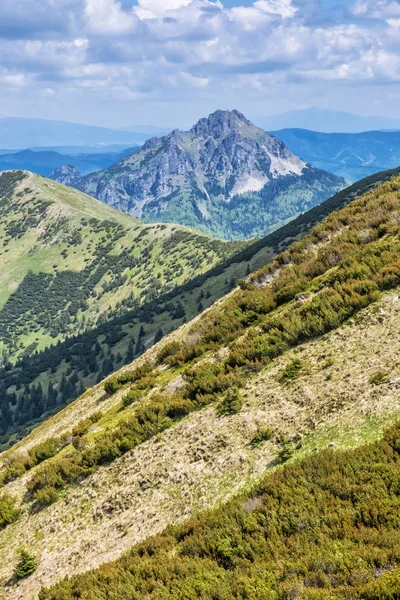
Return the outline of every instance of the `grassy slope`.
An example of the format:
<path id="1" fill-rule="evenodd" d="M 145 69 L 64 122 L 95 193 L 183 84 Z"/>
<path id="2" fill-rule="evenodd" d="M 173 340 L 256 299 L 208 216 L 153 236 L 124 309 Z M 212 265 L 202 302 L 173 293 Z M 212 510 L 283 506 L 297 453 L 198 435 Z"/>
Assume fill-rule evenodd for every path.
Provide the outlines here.
<path id="1" fill-rule="evenodd" d="M 210 306 L 230 290 L 236 281 L 246 276 L 247 271 L 254 272 L 270 262 L 275 254 L 287 248 L 293 241 L 302 237 L 316 224 L 333 211 L 340 209 L 363 193 L 399 172 L 395 170 L 379 174 L 359 182 L 270 235 L 254 243 L 203 275 L 193 279 L 174 293 L 162 297 L 158 302 L 145 304 L 141 310 L 128 311 L 125 316 L 112 319 L 108 323 L 72 339 L 56 348 L 28 359 L 10 371 L 3 372 L 1 379 L 8 390 L 13 391 L 23 375 L 22 388 L 30 406 L 34 406 L 35 402 L 26 392 L 26 387 L 41 385 L 45 391 L 49 384 L 59 387 L 63 374 L 69 373 L 69 381 L 77 373 L 80 377 L 67 398 L 59 399 L 56 407 L 51 405 L 32 417 L 29 412 L 14 429 L 15 433 L 10 437 L 11 428 L 3 438 L 3 448 L 31 430 L 38 422 L 78 395 L 80 386 L 91 387 L 108 373 L 126 363 L 127 352 L 133 339 L 133 357 L 142 349 L 137 347 L 139 331 L 142 327 L 145 333 L 143 340 L 146 349 L 152 345 L 155 333 L 161 328 L 165 334 L 180 326 L 182 321 L 194 318 L 202 309 Z M 183 305 L 185 318 L 175 318 L 173 310 L 178 301 Z M 104 361 L 110 357 L 114 359 L 105 372 Z M 117 213 L 123 220 L 130 218 Z M 103 210 L 112 210 L 102 205 Z M 97 201 L 90 200 L 97 207 Z"/>
<path id="2" fill-rule="evenodd" d="M 40 600 L 71 600 L 77 598 L 92 600 L 159 598 L 174 600 L 232 600 L 240 598 L 250 600 L 286 600 L 290 598 L 313 600 L 394 600 L 400 596 L 400 559 L 399 552 L 400 530 L 398 484 L 400 469 L 400 428 L 398 424 L 386 432 L 382 440 L 351 451 L 325 450 L 296 463 L 267 477 L 250 491 L 221 508 L 147 540 L 118 561 L 102 567 L 96 571 L 67 580 L 40 594 Z"/>
<path id="3" fill-rule="evenodd" d="M 144 226 L 137 221 L 77 191 L 33 174 L 20 172 L 19 181 L 13 182 L 11 173 L 2 174 L 0 184 L 2 199 L 0 229 L 0 268 L 1 272 L 0 315 L 3 341 L 15 357 L 32 344 L 39 350 L 76 332 L 90 329 L 121 307 L 127 309 L 132 294 L 139 305 L 149 296 L 153 297 L 209 269 L 241 246 L 227 245 L 178 226 Z M 61 296 L 60 309 L 55 311 L 52 305 Z M 78 306 L 66 311 L 76 297 Z M 48 279 L 38 280 L 38 274 L 49 274 Z M 81 281 L 76 274 L 85 273 L 85 281 Z M 30 272 L 34 275 L 30 280 L 26 277 Z M 42 312 L 40 321 L 36 310 Z M 102 267 L 105 272 L 96 275 Z"/>
<path id="4" fill-rule="evenodd" d="M 0 535 L 5 577 L 9 576 L 16 548 L 23 542 L 41 555 L 39 571 L 18 588 L 6 588 L 7 598 L 22 598 L 62 575 L 81 571 L 113 558 L 131 545 L 200 509 L 217 505 L 259 478 L 288 444 L 295 457 L 331 443 L 348 446 L 376 437 L 386 423 L 397 416 L 399 411 L 398 364 L 399 341 L 396 335 L 400 319 L 398 290 L 386 295 L 333 332 L 301 344 L 271 361 L 256 363 L 247 372 L 243 391 L 244 405 L 240 413 L 230 417 L 220 417 L 215 409 L 221 394 L 204 401 L 214 404 L 190 415 L 106 467 L 102 467 L 78 486 L 64 491 L 60 499 L 50 508 L 29 515 L 30 503 L 24 503 L 22 519 Z M 158 389 L 166 398 L 182 393 L 182 386 L 188 385 L 182 375 L 189 365 L 195 371 L 211 369 L 240 347 L 241 336 L 246 335 L 248 350 L 257 340 L 259 326 L 246 314 L 246 328 L 238 327 L 235 343 L 212 346 L 196 359 L 171 368 L 160 366 L 151 385 L 143 394 L 139 404 L 122 409 L 121 398 L 126 394 L 127 386 L 109 397 L 100 384 L 64 411 L 40 427 L 14 449 L 2 456 L 6 464 L 14 453 L 21 455 L 41 441 L 72 429 L 82 419 L 101 408 L 103 416 L 87 435 L 88 446 L 106 438 L 105 432 L 132 418 L 142 406 L 150 406 Z M 296 261 L 303 252 L 304 268 L 309 270 L 319 258 L 329 257 L 330 248 L 347 248 L 351 238 L 362 253 L 385 247 L 395 251 L 397 197 L 398 181 L 394 181 L 345 210 L 342 216 L 332 218 L 291 254 Z M 185 326 L 140 359 L 153 362 L 161 348 L 175 339 L 182 341 L 181 348 L 198 343 L 200 335 L 209 334 L 211 318 L 220 321 L 233 304 L 259 300 L 273 289 L 274 282 L 244 292 L 236 291 L 196 321 Z M 288 317 L 311 304 L 324 289 L 319 275 L 297 301 L 289 300 L 271 314 L 274 319 L 285 313 Z M 299 377 L 289 386 L 279 382 L 285 367 L 296 357 L 301 359 L 303 367 Z M 23 498 L 30 478 L 43 467 L 39 467 L 7 486 L 19 498 Z M 272 427 L 272 440 L 254 448 L 250 445 L 254 435 L 265 426 Z M 363 220 L 379 213 L 381 238 L 376 239 L 368 230 Z M 324 277 L 337 276 L 351 266 L 347 257 L 327 271 Z M 386 373 L 381 385 L 372 385 L 371 378 L 381 372 Z M 337 234 L 329 239 L 325 233 L 334 224 Z M 264 283 L 268 273 L 260 273 L 254 281 Z M 293 268 L 290 263 L 280 271 L 279 278 Z M 67 447 L 60 456 L 66 458 L 72 449 Z M 382 229 L 384 222 L 390 223 L 389 229 Z M 348 223 L 344 230 L 337 222 Z M 358 235 L 363 243 L 354 242 Z"/>

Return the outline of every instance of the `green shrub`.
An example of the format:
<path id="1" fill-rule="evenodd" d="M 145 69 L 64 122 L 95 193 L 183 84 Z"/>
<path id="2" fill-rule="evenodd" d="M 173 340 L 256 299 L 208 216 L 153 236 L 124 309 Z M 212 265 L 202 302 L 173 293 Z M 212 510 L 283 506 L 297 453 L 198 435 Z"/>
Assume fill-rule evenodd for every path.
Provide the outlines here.
<path id="1" fill-rule="evenodd" d="M 123 398 L 122 403 L 123 401 L 123 406 L 126 407 L 138 401 L 143 394 L 142 392 L 134 388 L 128 392 Z"/>
<path id="2" fill-rule="evenodd" d="M 58 492 L 56 488 L 51 485 L 47 485 L 44 487 L 36 490 L 34 494 L 34 498 L 39 506 L 48 506 L 52 504 L 57 501 L 58 497 Z"/>
<path id="3" fill-rule="evenodd" d="M 26 550 L 22 548 L 19 552 L 19 561 L 15 568 L 15 575 L 17 579 L 22 579 L 27 577 L 31 575 L 38 567 L 38 563 L 37 559 Z"/>
<path id="4" fill-rule="evenodd" d="M 289 442 L 285 442 L 282 447 L 278 454 L 278 462 L 282 464 L 288 461 L 293 457 L 294 453 L 294 449 L 293 445 Z"/>
<path id="5" fill-rule="evenodd" d="M 7 493 L 5 493 L 0 496 L 0 529 L 4 528 L 8 525 L 14 523 L 18 518 L 20 514 L 19 510 L 16 506 L 16 499 Z"/>
<path id="6" fill-rule="evenodd" d="M 300 374 L 304 367 L 304 363 L 299 359 L 293 359 L 285 368 L 280 376 L 279 381 L 281 384 L 285 384 L 289 383 L 297 378 Z"/>
<path id="7" fill-rule="evenodd" d="M 271 440 L 273 436 L 273 431 L 270 427 L 265 429 L 260 429 L 253 437 L 251 441 L 251 446 L 255 448 L 256 447 L 262 444 L 263 442 Z"/>
<path id="8" fill-rule="evenodd" d="M 239 413 L 243 405 L 243 399 L 239 393 L 235 388 L 234 390 L 229 390 L 225 397 L 218 407 L 218 413 L 222 416 L 226 416 L 233 415 Z"/>
<path id="9" fill-rule="evenodd" d="M 38 444 L 29 450 L 29 455 L 34 463 L 36 465 L 55 456 L 62 448 L 66 442 L 66 435 L 58 438 L 50 438 Z"/>
<path id="10" fill-rule="evenodd" d="M 3 479 L 4 483 L 8 483 L 17 479 L 23 475 L 26 471 L 29 464 L 29 460 L 26 456 L 25 458 L 21 457 L 14 457 L 10 459 L 10 460 L 4 472 Z"/>
<path id="11" fill-rule="evenodd" d="M 369 384 L 372 385 L 379 385 L 383 384 L 387 382 L 389 378 L 389 374 L 383 371 L 379 371 L 373 375 L 369 378 Z"/>
<path id="12" fill-rule="evenodd" d="M 92 426 L 92 425 L 96 423 L 101 419 L 103 415 L 101 411 L 96 411 L 98 412 L 93 413 L 90 417 L 86 418 L 79 422 L 77 426 L 76 425 L 72 431 L 72 435 L 75 437 L 81 437 L 87 433 Z"/>

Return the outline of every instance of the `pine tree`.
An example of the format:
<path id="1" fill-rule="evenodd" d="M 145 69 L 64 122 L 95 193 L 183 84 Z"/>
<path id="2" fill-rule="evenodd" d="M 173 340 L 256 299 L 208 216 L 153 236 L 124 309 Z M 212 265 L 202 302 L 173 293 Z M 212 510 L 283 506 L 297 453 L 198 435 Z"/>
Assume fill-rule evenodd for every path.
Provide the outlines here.
<path id="1" fill-rule="evenodd" d="M 127 364 L 132 362 L 134 358 L 134 341 L 132 338 L 129 343 L 126 355 L 126 357 L 125 361 Z"/>
<path id="2" fill-rule="evenodd" d="M 162 329 L 160 327 L 156 332 L 155 334 L 154 341 L 155 344 L 159 342 L 164 336 L 164 333 Z"/>
<path id="3" fill-rule="evenodd" d="M 38 563 L 37 559 L 26 550 L 22 548 L 19 552 L 20 559 L 16 566 L 15 571 L 15 575 L 18 579 L 22 579 L 32 574 L 38 567 Z"/>

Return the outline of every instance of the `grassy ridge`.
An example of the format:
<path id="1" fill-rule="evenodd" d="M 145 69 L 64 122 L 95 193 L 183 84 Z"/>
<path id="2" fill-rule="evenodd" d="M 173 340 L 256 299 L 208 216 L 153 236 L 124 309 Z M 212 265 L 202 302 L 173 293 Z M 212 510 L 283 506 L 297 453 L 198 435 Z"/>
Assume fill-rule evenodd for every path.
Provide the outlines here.
<path id="1" fill-rule="evenodd" d="M 48 378 L 44 371 L 56 370 L 54 361 L 42 370 L 28 367 L 30 358 L 36 366 L 38 354 L 49 348 L 48 355 L 59 358 L 58 367 L 65 357 L 58 347 L 66 339 L 92 330 L 116 317 L 155 301 L 187 281 L 210 269 L 244 247 L 243 243 L 226 243 L 178 226 L 163 225 L 147 226 L 79 192 L 27 172 L 6 172 L 0 175 L 0 262 L 1 276 L 0 305 L 0 380 L 1 435 L 41 418 L 45 413 L 75 397 L 94 382 L 143 351 L 145 341 L 139 327 L 127 344 L 111 355 L 94 344 L 93 355 L 82 362 L 80 372 L 59 368 L 56 378 Z"/>
<path id="2" fill-rule="evenodd" d="M 2 271 L 2 284 L 0 298 L 0 332 L 3 349 L 11 353 L 14 358 L 62 340 L 74 333 L 87 330 L 117 314 L 155 298 L 214 265 L 239 249 L 241 244 L 226 244 L 180 227 L 162 225 L 148 227 L 78 192 L 32 174 L 22 172 L 1 174 L 0 263 Z"/>

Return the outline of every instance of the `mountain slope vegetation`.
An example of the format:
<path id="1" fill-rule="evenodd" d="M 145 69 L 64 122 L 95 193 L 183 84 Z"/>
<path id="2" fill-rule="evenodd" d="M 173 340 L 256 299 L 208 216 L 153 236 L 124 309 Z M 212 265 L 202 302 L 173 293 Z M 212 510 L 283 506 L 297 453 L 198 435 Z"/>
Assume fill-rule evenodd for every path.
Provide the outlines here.
<path id="1" fill-rule="evenodd" d="M 236 286 L 236 282 L 270 262 L 275 254 L 283 251 L 294 241 L 301 238 L 317 223 L 332 212 L 346 206 L 351 200 L 395 175 L 397 171 L 388 171 L 361 181 L 298 218 L 272 234 L 247 246 L 210 270 L 167 293 L 114 317 L 115 311 L 110 311 L 110 320 L 54 346 L 21 358 L 16 364 L 6 363 L 0 374 L 0 383 L 2 418 L 0 422 L 3 448 L 27 434 L 37 423 L 79 396 L 85 388 L 92 386 L 117 369 L 130 362 L 162 337 L 213 304 Z"/>
<path id="2" fill-rule="evenodd" d="M 0 302 L 0 326 L 1 380 L 8 379 L 16 362 L 26 359 L 71 337 L 81 334 L 167 294 L 190 279 L 199 276 L 244 247 L 243 243 L 225 243 L 178 226 L 170 225 L 147 226 L 81 193 L 28 172 L 11 171 L 0 174 L 0 259 L 1 279 Z M 24 369 L 23 377 L 11 383 L 11 396 L 7 398 L 6 391 L 10 386 L 0 385 L 1 429 L 4 434 L 13 423 L 15 414 L 18 422 L 42 415 L 46 396 L 51 407 L 59 405 L 65 395 L 71 397 L 71 386 L 81 392 L 85 383 L 74 374 L 74 382 L 58 380 L 58 387 L 49 387 L 50 381 L 43 377 L 29 393 L 29 369 Z M 106 373 L 116 368 L 110 358 Z M 87 374 L 92 371 L 86 363 Z M 124 356 L 118 360 L 123 365 Z"/>
<path id="3" fill-rule="evenodd" d="M 202 119 L 188 132 L 174 131 L 166 137 L 149 139 L 139 152 L 100 172 L 77 180 L 73 185 L 83 191 L 146 222 L 175 222 L 194 227 L 218 237 L 229 239 L 242 239 L 264 235 L 297 215 L 322 202 L 344 187 L 345 180 L 334 175 L 319 171 L 290 152 L 284 144 L 254 125 L 237 111 L 217 111 L 206 119 Z"/>
<path id="4" fill-rule="evenodd" d="M 3 454 L 1 471 L 6 493 L 14 497 L 21 515 L 0 534 L 5 592 L 11 599 L 39 592 L 40 586 L 52 584 L 58 576 L 81 572 L 121 554 L 129 546 L 200 509 L 215 507 L 260 477 L 266 470 L 331 443 L 355 446 L 364 436 L 376 437 L 384 425 L 399 414 L 398 338 L 400 269 L 399 254 L 400 177 L 394 177 L 335 212 L 217 304 L 161 342 L 133 364 L 125 367 L 37 429 L 16 447 Z M 174 597 L 174 578 L 178 583 L 191 571 L 182 592 L 189 597 L 252 597 L 261 572 L 272 568 L 273 548 L 280 548 L 283 524 L 269 525 L 275 546 L 260 546 L 264 525 L 258 521 L 231 534 L 236 517 L 227 512 L 223 525 L 215 515 L 216 539 L 202 536 L 208 518 L 177 532 L 177 553 L 169 546 L 171 532 L 146 546 L 137 551 L 144 558 L 158 555 L 157 572 L 162 580 L 151 583 L 154 562 L 138 562 L 130 568 L 126 562 L 110 568 L 119 579 L 117 588 L 109 571 L 69 582 L 41 597 L 125 597 Z M 298 564 L 304 568 L 303 552 L 307 544 L 315 560 L 318 513 L 326 504 L 321 494 L 321 503 L 315 506 L 316 527 L 297 526 L 304 521 L 302 512 L 293 523 L 284 518 L 286 541 L 293 541 Z M 22 544 L 38 555 L 39 567 L 32 576 L 17 585 L 10 579 L 14 553 Z M 299 574 L 285 552 L 275 570 L 280 579 L 264 582 L 271 598 L 290 598 L 280 583 L 298 584 Z M 304 585 L 310 598 L 324 597 L 314 576 L 324 569 L 310 567 L 311 584 Z M 248 515 L 270 501 L 261 492 L 246 499 Z M 351 574 L 353 532 L 345 530 L 344 545 Z M 329 578 L 320 587 L 348 586 L 339 563 L 337 583 Z M 303 478 L 296 487 L 294 470 L 287 479 L 307 505 Z M 177 566 L 169 579 L 161 578 L 171 559 Z M 180 545 L 188 537 L 187 561 L 183 560 Z M 388 461 L 396 459 L 395 444 L 386 453 Z M 390 551 L 396 546 L 389 530 L 386 546 Z M 320 540 L 331 551 L 329 535 Z M 374 576 L 369 570 L 363 583 L 368 584 Z M 376 566 L 389 555 L 382 550 Z M 219 536 L 226 525 L 227 538 Z M 321 469 L 330 462 L 321 458 Z M 360 525 L 369 518 L 366 511 Z"/>
<path id="5" fill-rule="evenodd" d="M 224 600 L 241 598 L 252 600 L 277 600 L 291 598 L 338 600 L 392 600 L 398 597 L 400 582 L 400 558 L 398 549 L 400 538 L 398 483 L 400 472 L 400 425 L 386 431 L 383 440 L 356 450 L 346 451 L 326 450 L 267 477 L 247 495 L 241 496 L 227 506 L 146 540 L 117 562 L 102 567 L 97 571 L 68 580 L 40 593 L 40 600 L 72 600 L 80 597 L 89 600 L 109 600 L 113 598 L 160 598 L 174 600 Z"/>

